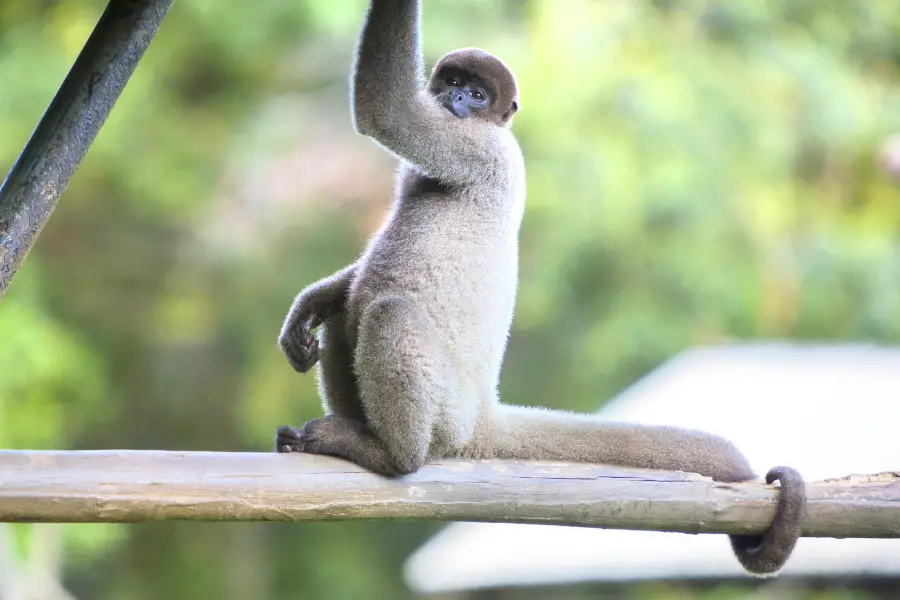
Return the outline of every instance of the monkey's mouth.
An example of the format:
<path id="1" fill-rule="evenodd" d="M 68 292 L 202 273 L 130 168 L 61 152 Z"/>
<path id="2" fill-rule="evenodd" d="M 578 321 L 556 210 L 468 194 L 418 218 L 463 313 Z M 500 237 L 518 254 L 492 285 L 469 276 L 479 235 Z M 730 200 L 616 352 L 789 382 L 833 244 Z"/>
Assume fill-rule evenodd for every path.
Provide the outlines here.
<path id="1" fill-rule="evenodd" d="M 458 118 L 464 118 L 470 116 L 471 114 L 469 107 L 462 103 L 454 102 L 451 93 L 446 93 L 441 99 L 441 105 L 455 116 Z"/>
<path id="2" fill-rule="evenodd" d="M 458 109 L 454 106 L 452 102 L 444 102 L 442 106 L 452 114 L 458 118 L 462 118 L 467 116 L 463 110 Z"/>

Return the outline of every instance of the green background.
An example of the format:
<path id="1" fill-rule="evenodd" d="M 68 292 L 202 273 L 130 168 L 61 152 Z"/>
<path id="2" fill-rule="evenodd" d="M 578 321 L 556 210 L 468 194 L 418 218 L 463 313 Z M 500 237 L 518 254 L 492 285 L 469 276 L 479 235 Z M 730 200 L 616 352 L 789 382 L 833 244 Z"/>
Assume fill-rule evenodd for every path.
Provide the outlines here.
<path id="1" fill-rule="evenodd" d="M 529 197 L 521 238 L 521 286 L 500 394 L 510 402 L 591 411 L 678 351 L 692 345 L 756 338 L 899 341 L 900 331 L 900 193 L 881 151 L 900 126 L 900 2 L 709 0 L 531 1 L 427 0 L 423 30 L 429 64 L 454 47 L 481 46 L 503 57 L 518 74 L 522 102 L 514 126 L 527 160 Z M 0 306 L 0 448 L 105 448 L 267 451 L 277 423 L 299 423 L 321 413 L 313 377 L 294 374 L 274 344 L 283 317 L 298 289 L 352 261 L 384 214 L 393 182 L 394 160 L 351 130 L 346 81 L 353 46 L 366 4 L 363 0 L 269 2 L 178 0 Z M 405 556 L 439 527 L 434 523 L 383 523 L 62 525 L 65 585 L 81 600 L 232 599 L 408 597 L 399 570 Z M 11 166 L 104 8 L 104 0 L 6 0 L 0 4 L 0 171 Z M 707 588 L 698 596 L 663 585 L 630 587 L 628 597 L 644 599 L 861 598 L 840 590 L 758 589 L 749 585 Z M 38 544 L 35 526 L 12 526 L 23 561 Z"/>

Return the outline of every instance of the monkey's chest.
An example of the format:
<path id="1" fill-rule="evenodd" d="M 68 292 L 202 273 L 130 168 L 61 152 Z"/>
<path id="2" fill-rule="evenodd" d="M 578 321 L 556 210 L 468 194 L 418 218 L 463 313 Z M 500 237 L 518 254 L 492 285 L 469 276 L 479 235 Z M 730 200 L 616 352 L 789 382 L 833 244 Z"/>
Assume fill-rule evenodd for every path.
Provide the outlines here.
<path id="1" fill-rule="evenodd" d="M 379 296 L 398 294 L 415 301 L 417 305 L 429 314 L 435 326 L 449 345 L 478 360 L 489 360 L 504 347 L 514 308 L 518 274 L 518 256 L 515 232 L 511 233 L 488 221 L 452 211 L 434 215 L 411 215 L 388 224 L 371 243 L 361 262 L 356 284 L 350 302 L 360 309 Z"/>

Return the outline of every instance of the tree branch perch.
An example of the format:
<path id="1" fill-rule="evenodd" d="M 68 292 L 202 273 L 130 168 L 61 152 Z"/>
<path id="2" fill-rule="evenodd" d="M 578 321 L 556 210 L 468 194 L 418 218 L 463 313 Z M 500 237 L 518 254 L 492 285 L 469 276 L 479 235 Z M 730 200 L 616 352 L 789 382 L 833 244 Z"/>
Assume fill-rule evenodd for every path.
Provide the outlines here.
<path id="1" fill-rule="evenodd" d="M 695 474 L 615 468 L 599 465 L 501 461 L 440 461 L 404 478 L 392 480 L 366 472 L 350 463 L 327 457 L 296 454 L 145 451 L 0 451 L 0 522 L 128 522 L 178 519 L 224 521 L 285 521 L 367 519 L 421 519 L 537 523 L 693 533 L 751 534 L 764 532 L 775 511 L 777 488 L 762 483 L 720 484 Z M 808 482 L 808 513 L 803 522 L 804 537 L 900 538 L 900 471 Z"/>

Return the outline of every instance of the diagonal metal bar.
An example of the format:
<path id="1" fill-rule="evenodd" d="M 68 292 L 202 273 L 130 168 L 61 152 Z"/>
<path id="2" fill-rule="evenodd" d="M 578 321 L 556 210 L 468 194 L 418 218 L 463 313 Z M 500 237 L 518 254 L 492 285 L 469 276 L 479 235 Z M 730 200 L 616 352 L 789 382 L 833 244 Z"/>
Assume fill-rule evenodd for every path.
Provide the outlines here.
<path id="1" fill-rule="evenodd" d="M 98 23 L 22 152 L 0 188 L 0 300 L 48 220 L 71 177 L 81 162 L 156 32 L 174 0 L 111 0 Z"/>

